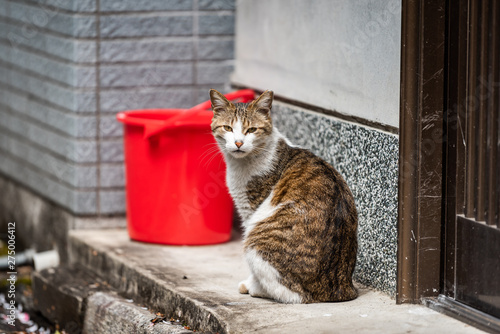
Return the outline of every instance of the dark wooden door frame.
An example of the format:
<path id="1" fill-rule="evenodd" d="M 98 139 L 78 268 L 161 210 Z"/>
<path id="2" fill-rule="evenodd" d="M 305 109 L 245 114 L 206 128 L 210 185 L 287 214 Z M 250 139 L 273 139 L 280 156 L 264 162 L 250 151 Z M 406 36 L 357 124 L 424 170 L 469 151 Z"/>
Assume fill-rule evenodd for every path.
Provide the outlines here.
<path id="1" fill-rule="evenodd" d="M 400 143 L 398 213 L 398 244 L 397 303 L 422 303 L 422 298 L 438 296 L 440 291 L 441 263 L 441 247 L 443 196 L 443 116 L 445 101 L 445 70 L 446 0 L 407 0 L 402 2 L 401 90 L 400 101 Z"/>

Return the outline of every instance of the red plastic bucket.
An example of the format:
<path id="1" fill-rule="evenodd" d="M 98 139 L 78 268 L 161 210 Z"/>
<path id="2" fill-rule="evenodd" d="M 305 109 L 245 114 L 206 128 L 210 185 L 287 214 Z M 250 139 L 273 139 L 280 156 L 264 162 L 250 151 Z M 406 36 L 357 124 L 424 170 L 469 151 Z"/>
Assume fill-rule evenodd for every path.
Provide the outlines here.
<path id="1" fill-rule="evenodd" d="M 117 119 L 124 124 L 124 140 L 126 175 L 128 231 L 131 239 L 146 242 L 177 245 L 199 245 L 220 243 L 230 240 L 233 214 L 233 204 L 225 184 L 225 164 L 209 128 L 213 112 L 204 110 L 158 109 L 159 110 L 141 110 L 122 112 L 117 115 Z M 168 119 L 179 119 L 179 114 L 190 116 L 168 125 Z M 152 128 L 156 131 L 146 131 Z"/>
<path id="2" fill-rule="evenodd" d="M 233 214 L 233 204 L 225 184 L 225 164 L 212 135 L 210 127 L 212 114 L 210 101 L 206 101 L 188 110 L 180 109 L 158 109 L 126 111 L 117 114 L 117 120 L 124 123 L 124 138 L 126 177 L 127 224 L 129 235 L 134 240 L 154 243 L 178 245 L 201 245 L 221 243 L 230 240 Z M 224 95 L 230 100 L 237 102 L 248 102 L 254 98 L 254 92 L 250 90 L 241 90 Z"/>

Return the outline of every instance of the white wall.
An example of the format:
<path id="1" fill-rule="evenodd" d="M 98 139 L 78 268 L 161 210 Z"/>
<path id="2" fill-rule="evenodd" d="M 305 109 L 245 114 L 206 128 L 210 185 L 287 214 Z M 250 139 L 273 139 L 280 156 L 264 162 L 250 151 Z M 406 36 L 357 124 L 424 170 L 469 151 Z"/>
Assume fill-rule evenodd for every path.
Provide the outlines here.
<path id="1" fill-rule="evenodd" d="M 355 116 L 395 127 L 399 127 L 400 48 L 401 20 L 401 0 L 311 0 L 238 0 L 236 26 L 236 66 L 232 78 L 233 83 L 240 84 L 253 88 L 273 90 L 277 95 Z"/>

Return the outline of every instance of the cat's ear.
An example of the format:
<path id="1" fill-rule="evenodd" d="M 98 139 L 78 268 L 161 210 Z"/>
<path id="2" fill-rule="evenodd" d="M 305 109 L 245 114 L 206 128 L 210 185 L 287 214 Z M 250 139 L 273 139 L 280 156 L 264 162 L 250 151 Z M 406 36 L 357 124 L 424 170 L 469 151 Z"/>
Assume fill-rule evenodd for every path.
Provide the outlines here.
<path id="1" fill-rule="evenodd" d="M 213 113 L 216 114 L 228 109 L 233 105 L 225 96 L 216 90 L 211 88 L 210 92 L 210 96 Z"/>
<path id="2" fill-rule="evenodd" d="M 261 94 L 258 98 L 251 103 L 251 105 L 256 111 L 265 115 L 265 116 L 269 116 L 272 107 L 273 97 L 273 91 L 266 90 L 266 91 Z"/>

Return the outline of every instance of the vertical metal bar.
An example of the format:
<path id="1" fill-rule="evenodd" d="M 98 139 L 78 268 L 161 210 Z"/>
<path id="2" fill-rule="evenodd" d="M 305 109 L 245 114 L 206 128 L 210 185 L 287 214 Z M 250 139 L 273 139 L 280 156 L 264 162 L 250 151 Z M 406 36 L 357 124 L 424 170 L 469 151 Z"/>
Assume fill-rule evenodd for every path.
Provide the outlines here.
<path id="1" fill-rule="evenodd" d="M 480 28 L 478 32 L 479 46 L 479 53 L 478 58 L 479 66 L 479 71 L 477 81 L 477 95 L 479 104 L 476 129 L 477 151 L 476 180 L 474 200 L 475 212 L 475 217 L 477 221 L 484 221 L 486 208 L 488 191 L 487 180 L 488 173 L 487 172 L 486 150 L 487 144 L 487 111 L 489 95 L 488 84 L 488 66 L 489 54 L 488 50 L 489 42 L 489 10 L 488 1 L 481 2 L 477 1 L 480 5 L 480 18 L 478 23 Z"/>
<path id="2" fill-rule="evenodd" d="M 456 81 L 450 81 L 449 84 L 456 88 L 456 101 L 450 101 L 452 108 L 456 109 L 456 130 L 457 134 L 456 147 L 456 178 L 455 182 L 456 186 L 456 214 L 463 214 L 465 205 L 466 165 L 466 139 L 467 128 L 466 130 L 467 120 L 466 116 L 467 108 L 467 88 L 468 34 L 468 0 L 459 0 L 458 4 L 454 2 L 450 2 L 451 7 L 458 6 L 457 21 L 458 27 L 453 30 L 453 27 L 450 27 L 450 36 L 453 31 L 457 32 L 458 48 L 456 55 L 458 59 L 455 65 L 450 64 L 450 66 L 456 66 L 457 73 L 457 77 Z"/>
<path id="3" fill-rule="evenodd" d="M 465 161 L 465 128 L 466 120 L 465 116 L 466 106 L 468 33 L 468 0 L 459 0 L 452 2 L 448 2 L 449 17 L 448 22 L 448 49 L 447 53 L 448 65 L 448 75 L 446 85 L 448 94 L 447 95 L 446 107 L 448 115 L 446 122 L 447 139 L 446 158 L 446 178 L 444 242 L 445 246 L 442 289 L 445 295 L 453 298 L 455 294 L 456 249 L 456 234 L 457 214 L 462 214 L 464 209 Z"/>
<path id="4" fill-rule="evenodd" d="M 469 12 L 469 30 L 468 69 L 467 92 L 467 115 L 466 156 L 466 180 L 465 203 L 465 212 L 466 217 L 473 217 L 475 214 L 474 199 L 476 175 L 475 166 L 477 157 L 476 154 L 476 142 L 475 138 L 476 132 L 476 111 L 478 106 L 476 89 L 477 75 L 477 49 L 478 1 L 471 1 Z"/>
<path id="5" fill-rule="evenodd" d="M 489 92 L 487 121 L 488 127 L 487 150 L 488 172 L 489 179 L 487 183 L 488 187 L 486 221 L 488 225 L 498 225 L 498 202 L 499 192 L 498 185 L 500 181 L 500 172 L 498 152 L 498 138 L 500 112 L 499 95 L 500 87 L 497 86 L 500 81 L 500 34 L 498 33 L 500 17 L 500 6 L 498 1 L 491 1 L 491 6 L 490 10 L 491 16 L 490 33 L 491 31 L 490 40 L 489 67 L 488 72 L 489 76 L 488 81 L 488 90 Z"/>
<path id="6" fill-rule="evenodd" d="M 498 90 L 500 90 L 500 87 L 497 85 L 496 90 L 497 90 L 497 94 L 498 98 L 496 99 L 497 103 L 496 113 L 497 129 L 497 159 L 500 160 L 500 104 L 500 93 L 498 93 Z M 497 228 L 500 228 L 500 176 L 497 174 L 500 173 L 499 169 L 500 169 L 499 165 L 497 163 L 497 173 L 496 196 L 496 222 Z M 500 82 L 496 80 L 496 85 Z M 500 80 L 500 75 L 496 74 L 499 76 L 499 80 Z"/>
<path id="7" fill-rule="evenodd" d="M 496 171 L 497 179 L 495 191 L 496 197 L 496 222 L 497 228 L 500 228 L 500 167 L 498 163 L 500 163 L 500 67 L 499 63 L 500 53 L 500 35 L 499 31 L 500 25 L 500 4 L 498 4 L 498 1 L 493 1 L 496 6 L 494 11 L 496 28 L 494 33 L 495 43 L 495 52 L 497 61 L 495 62 L 496 70 L 494 71 L 494 75 L 495 95 L 496 93 L 494 110 L 496 119 L 495 121 L 497 125 L 496 138 L 496 156 L 497 160 Z"/>
<path id="8" fill-rule="evenodd" d="M 497 61 L 496 82 L 495 80 L 496 92 L 496 109 L 495 107 L 496 114 L 497 134 L 496 151 L 497 163 L 496 167 L 497 179 L 496 187 L 495 191 L 496 195 L 496 224 L 497 228 L 500 228 L 500 167 L 498 163 L 500 160 L 500 93 L 500 89 L 499 85 L 500 81 L 500 68 Z M 500 21 L 500 9 L 500 5 L 499 5 L 496 12 L 497 22 Z M 497 54 L 500 54 L 500 41 L 498 41 L 497 46 Z M 497 34 L 495 38 L 500 39 L 500 34 Z M 500 26 L 500 22 L 498 23 Z"/>

